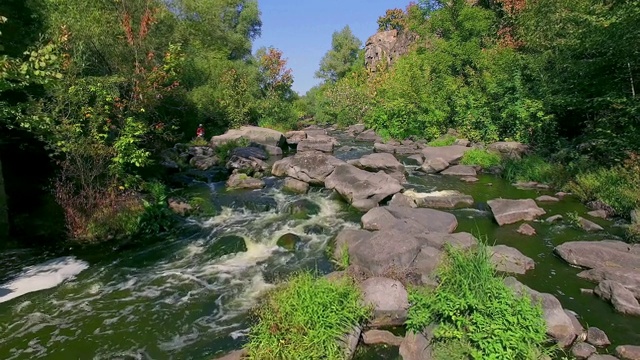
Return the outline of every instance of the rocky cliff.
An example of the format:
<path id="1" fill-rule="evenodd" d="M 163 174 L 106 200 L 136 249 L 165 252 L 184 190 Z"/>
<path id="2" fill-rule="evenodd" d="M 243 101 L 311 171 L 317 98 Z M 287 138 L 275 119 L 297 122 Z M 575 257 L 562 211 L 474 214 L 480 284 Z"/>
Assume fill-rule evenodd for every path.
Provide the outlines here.
<path id="1" fill-rule="evenodd" d="M 379 32 L 370 37 L 365 44 L 365 63 L 368 70 L 373 72 L 377 71 L 380 64 L 384 64 L 391 66 L 401 56 L 407 53 L 417 37 L 416 35 L 408 32 L 402 32 L 400 33 L 396 30 L 388 30 Z"/>

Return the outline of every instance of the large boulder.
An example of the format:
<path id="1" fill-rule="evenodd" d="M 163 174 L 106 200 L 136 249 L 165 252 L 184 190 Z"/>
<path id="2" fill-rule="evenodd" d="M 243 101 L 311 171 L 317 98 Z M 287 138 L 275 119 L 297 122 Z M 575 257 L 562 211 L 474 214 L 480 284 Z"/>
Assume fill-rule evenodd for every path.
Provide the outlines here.
<path id="1" fill-rule="evenodd" d="M 432 158 L 424 161 L 421 166 L 420 170 L 428 174 L 438 173 L 448 168 L 451 165 L 447 161 L 442 158 Z"/>
<path id="2" fill-rule="evenodd" d="M 300 141 L 297 145 L 297 153 L 308 151 L 318 151 L 326 153 L 332 153 L 334 149 L 334 143 L 325 139 L 321 139 L 311 138 Z"/>
<path id="3" fill-rule="evenodd" d="M 624 269 L 632 269 L 636 270 L 640 269 L 640 245 L 631 245 L 621 241 L 609 240 L 601 241 L 581 241 L 567 242 L 556 247 L 555 251 L 559 256 L 572 265 L 588 268 L 595 268 L 614 267 Z"/>
<path id="4" fill-rule="evenodd" d="M 230 170 L 251 175 L 267 170 L 268 166 L 265 162 L 257 158 L 252 157 L 246 158 L 233 155 L 226 164 L 226 168 Z"/>
<path id="5" fill-rule="evenodd" d="M 446 190 L 427 193 L 419 193 L 412 190 L 406 190 L 403 194 L 414 201 L 417 207 L 423 207 L 441 209 L 452 209 L 468 207 L 473 205 L 474 201 L 473 197 L 454 190 Z"/>
<path id="6" fill-rule="evenodd" d="M 593 269 L 586 270 L 578 274 L 578 277 L 597 283 L 606 280 L 611 280 L 621 284 L 626 288 L 633 293 L 636 298 L 640 299 L 640 268 L 624 268 L 613 266 L 604 266 Z"/>
<path id="7" fill-rule="evenodd" d="M 491 256 L 491 260 L 498 271 L 515 274 L 524 274 L 535 267 L 535 262 L 530 258 L 524 255 L 517 249 L 504 245 L 498 245 L 489 248 L 489 252 Z"/>
<path id="8" fill-rule="evenodd" d="M 404 189 L 397 180 L 383 172 L 372 173 L 359 169 L 352 165 L 348 164 L 342 164 L 337 166 L 333 172 L 325 178 L 325 187 L 329 189 L 334 189 L 358 210 L 365 211 L 377 206 L 383 200 L 403 190 Z"/>
<path id="9" fill-rule="evenodd" d="M 526 154 L 529 150 L 528 146 L 518 142 L 497 142 L 489 145 L 488 149 L 496 152 L 506 157 L 511 158 L 519 158 Z"/>
<path id="10" fill-rule="evenodd" d="M 415 208 L 391 206 L 372 208 L 361 219 L 363 228 L 369 230 L 373 230 L 394 229 L 401 232 L 422 235 L 428 233 L 450 233 L 454 231 L 458 224 L 455 215 L 446 212 L 425 208 Z"/>
<path id="11" fill-rule="evenodd" d="M 233 173 L 229 178 L 226 183 L 227 187 L 231 189 L 259 189 L 263 188 L 266 184 L 262 180 L 247 176 L 246 174 L 238 173 Z"/>
<path id="12" fill-rule="evenodd" d="M 306 132 L 302 131 L 290 131 L 285 134 L 286 140 L 289 145 L 297 145 L 300 141 L 304 140 L 308 137 L 307 136 Z"/>
<path id="13" fill-rule="evenodd" d="M 624 314 L 640 316 L 640 304 L 631 291 L 630 291 L 621 284 L 611 280 L 605 280 L 600 282 L 593 292 L 603 299 L 611 302 L 616 311 Z"/>
<path id="14" fill-rule="evenodd" d="M 392 29 L 393 30 L 380 31 L 371 36 L 365 43 L 365 65 L 367 69 L 373 72 L 379 71 L 378 64 L 383 63 L 390 66 L 403 55 L 408 52 L 415 39 L 415 35 L 408 31 L 402 32 Z"/>
<path id="15" fill-rule="evenodd" d="M 382 139 L 379 135 L 376 134 L 374 130 L 369 129 L 364 131 L 356 136 L 356 140 L 361 141 L 379 142 L 383 140 Z"/>
<path id="16" fill-rule="evenodd" d="M 306 194 L 308 192 L 309 188 L 310 187 L 308 183 L 292 178 L 286 178 L 283 185 L 283 189 L 294 193 Z"/>
<path id="17" fill-rule="evenodd" d="M 539 207 L 533 199 L 512 200 L 508 199 L 495 199 L 487 202 L 493 214 L 495 219 L 500 226 L 514 223 L 525 220 L 526 221 L 531 221 L 540 216 L 546 214 L 545 210 Z"/>
<path id="18" fill-rule="evenodd" d="M 458 164 L 466 152 L 470 150 L 471 148 L 463 146 L 453 145 L 452 146 L 434 147 L 426 147 L 422 150 L 422 154 L 424 157 L 426 162 L 430 160 L 440 158 L 452 165 Z"/>
<path id="19" fill-rule="evenodd" d="M 233 149 L 230 153 L 231 156 L 236 156 L 244 158 L 256 158 L 260 160 L 268 160 L 268 154 L 263 148 L 254 146 L 250 146 L 248 147 L 241 147 Z"/>
<path id="20" fill-rule="evenodd" d="M 405 171 L 404 165 L 397 160 L 393 155 L 386 153 L 373 153 L 375 154 L 364 155 L 362 158 L 348 161 L 348 163 L 366 171 L 374 172 L 383 171 L 402 183 L 406 182 Z"/>
<path id="21" fill-rule="evenodd" d="M 346 163 L 330 155 L 319 152 L 312 151 L 297 154 L 275 162 L 272 168 L 272 174 L 279 177 L 286 176 L 315 185 L 323 185 L 327 177 L 332 173 L 338 165 L 346 164 Z"/>
<path id="22" fill-rule="evenodd" d="M 232 129 L 221 135 L 212 137 L 210 144 L 214 148 L 232 141 L 236 141 L 244 138 L 250 142 L 268 146 L 281 147 L 286 144 L 286 138 L 282 133 L 275 130 L 253 126 L 244 126 L 239 129 Z"/>
<path id="23" fill-rule="evenodd" d="M 463 165 L 455 165 L 441 172 L 442 175 L 463 176 L 475 176 L 478 174 L 473 166 Z"/>
<path id="24" fill-rule="evenodd" d="M 360 286 L 362 293 L 364 304 L 373 306 L 373 316 L 370 322 L 370 326 L 374 327 L 393 326 L 403 325 L 406 320 L 409 306 L 408 298 L 408 294 L 403 284 L 396 280 L 382 277 L 373 277 L 364 281 Z"/>
<path id="25" fill-rule="evenodd" d="M 414 260 L 419 253 L 422 246 L 422 241 L 414 236 L 394 229 L 387 229 L 374 232 L 366 239 L 364 233 L 351 233 L 340 236 L 346 240 L 336 239 L 336 246 L 341 246 L 338 244 L 347 244 L 342 246 L 347 248 L 349 252 L 349 260 L 350 264 L 358 265 L 369 270 L 375 275 L 382 275 L 390 271 L 402 271 L 410 268 Z"/>
<path id="26" fill-rule="evenodd" d="M 199 170 L 205 171 L 215 166 L 220 162 L 217 156 L 198 155 L 191 158 L 189 162 L 191 166 Z"/>

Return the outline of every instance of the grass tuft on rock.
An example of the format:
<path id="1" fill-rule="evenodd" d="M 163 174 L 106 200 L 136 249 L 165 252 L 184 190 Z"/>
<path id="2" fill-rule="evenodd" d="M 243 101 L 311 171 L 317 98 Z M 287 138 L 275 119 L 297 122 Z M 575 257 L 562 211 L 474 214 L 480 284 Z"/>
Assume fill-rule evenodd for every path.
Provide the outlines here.
<path id="1" fill-rule="evenodd" d="M 360 291 L 356 285 L 346 277 L 336 281 L 330 281 L 325 278 L 317 278 L 309 273 L 299 273 L 269 293 L 256 312 L 258 322 L 251 328 L 247 347 L 250 359 L 327 359 L 332 360 L 345 359 L 344 351 L 340 346 L 338 340 L 368 318 L 371 309 L 363 307 L 360 302 L 361 296 Z"/>
<path id="2" fill-rule="evenodd" d="M 529 297 L 517 295 L 503 283 L 503 278 L 497 275 L 486 246 L 482 245 L 475 251 L 465 251 L 448 248 L 446 259 L 438 270 L 439 286 L 434 290 L 418 288 L 410 290 L 409 299 L 412 305 L 408 314 L 407 327 L 409 331 L 419 332 L 432 323 L 438 324 L 434 334 L 434 354 L 436 359 L 538 359 L 545 352 L 546 330 L 541 307 L 533 304 Z"/>
<path id="3" fill-rule="evenodd" d="M 494 152 L 482 149 L 472 149 L 465 152 L 460 162 L 460 163 L 464 165 L 476 165 L 480 166 L 485 169 L 494 166 L 500 165 L 502 160 L 500 155 Z"/>
<path id="4" fill-rule="evenodd" d="M 561 165 L 549 161 L 535 155 L 523 157 L 522 159 L 508 159 L 503 163 L 504 167 L 503 177 L 512 182 L 526 181 L 533 181 L 550 185 L 561 186 L 567 183 L 569 175 Z"/>
<path id="5" fill-rule="evenodd" d="M 434 147 L 438 147 L 449 146 L 454 144 L 456 140 L 456 137 L 451 135 L 445 135 L 443 136 L 433 140 L 428 143 L 428 146 Z"/>

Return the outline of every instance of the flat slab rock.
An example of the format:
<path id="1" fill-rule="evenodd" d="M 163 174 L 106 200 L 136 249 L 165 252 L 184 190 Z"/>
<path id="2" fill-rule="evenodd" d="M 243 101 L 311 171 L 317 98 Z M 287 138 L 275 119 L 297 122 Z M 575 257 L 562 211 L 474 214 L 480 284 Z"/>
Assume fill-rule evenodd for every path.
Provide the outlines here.
<path id="1" fill-rule="evenodd" d="M 556 247 L 555 252 L 568 263 L 574 265 L 587 268 L 594 268 L 613 267 L 629 269 L 640 269 L 640 245 L 631 245 L 621 241 L 613 240 L 604 240 L 600 241 L 581 241 L 567 242 Z"/>
<path id="2" fill-rule="evenodd" d="M 283 134 L 275 130 L 253 126 L 243 126 L 239 129 L 232 129 L 221 135 L 212 137 L 211 140 L 211 146 L 216 147 L 231 141 L 242 139 L 246 139 L 254 143 L 276 147 L 283 147 L 286 143 L 286 138 Z"/>
<path id="3" fill-rule="evenodd" d="M 617 347 L 616 346 L 615 352 L 616 350 L 616 355 L 622 360 L 640 360 L 640 346 L 626 345 L 622 345 Z"/>
<path id="4" fill-rule="evenodd" d="M 404 165 L 397 160 L 394 156 L 388 153 L 375 153 L 373 154 L 366 155 L 358 159 L 348 161 L 348 163 L 355 166 L 360 169 L 372 172 L 382 171 L 396 179 L 401 183 L 406 182 L 405 171 Z"/>
<path id="5" fill-rule="evenodd" d="M 404 339 L 403 337 L 397 336 L 390 332 L 389 331 L 372 329 L 364 332 L 362 337 L 363 339 L 363 343 L 369 345 L 383 344 L 393 346 L 400 346 L 400 345 Z"/>
<path id="6" fill-rule="evenodd" d="M 467 177 L 473 177 L 477 175 L 477 173 L 475 167 L 466 165 L 454 165 L 441 172 L 442 175 L 462 176 Z"/>
<path id="7" fill-rule="evenodd" d="M 531 236 L 536 235 L 537 232 L 536 231 L 531 225 L 524 223 L 526 224 L 522 224 L 517 230 L 518 233 L 527 236 Z"/>
<path id="8" fill-rule="evenodd" d="M 616 311 L 620 313 L 629 315 L 640 316 L 640 304 L 631 291 L 630 291 L 621 284 L 611 280 L 605 280 L 600 282 L 593 292 L 604 300 L 610 301 Z"/>
<path id="9" fill-rule="evenodd" d="M 372 230 L 393 229 L 401 232 L 417 234 L 434 233 L 452 233 L 457 227 L 458 223 L 455 215 L 445 212 L 432 209 L 422 208 L 414 208 L 391 206 L 385 206 L 372 209 L 361 218 L 363 229 Z"/>
<path id="10" fill-rule="evenodd" d="M 310 151 L 297 154 L 293 156 L 282 159 L 275 162 L 272 167 L 272 175 L 280 177 L 286 176 L 315 185 L 324 185 L 325 180 L 335 169 L 338 166 L 347 163 L 330 155 L 315 151 Z"/>
<path id="11" fill-rule="evenodd" d="M 542 215 L 546 214 L 546 211 L 539 207 L 533 199 L 523 199 L 519 200 L 503 199 L 495 199 L 487 202 L 493 214 L 495 219 L 500 226 L 515 223 L 521 221 L 531 221 Z"/>
<path id="12" fill-rule="evenodd" d="M 332 141 L 320 139 L 312 138 L 308 138 L 298 142 L 296 150 L 299 153 L 307 151 L 318 151 L 326 153 L 332 153 L 334 149 L 334 144 Z"/>
<path id="13" fill-rule="evenodd" d="M 426 193 L 421 193 L 410 190 L 406 190 L 403 194 L 413 200 L 417 207 L 421 207 L 441 209 L 455 209 L 473 206 L 474 200 L 472 196 L 464 194 L 455 190 L 445 190 Z"/>
<path id="14" fill-rule="evenodd" d="M 633 293 L 636 298 L 640 299 L 640 269 L 636 268 L 624 268 L 607 266 L 586 270 L 578 274 L 578 277 L 582 278 L 595 283 L 599 283 L 605 280 L 611 280 L 621 284 L 626 288 Z"/>
<path id="15" fill-rule="evenodd" d="M 325 187 L 329 189 L 334 189 L 354 207 L 361 211 L 367 211 L 377 206 L 383 200 L 405 189 L 396 179 L 383 172 L 373 173 L 363 170 L 349 164 L 342 164 L 337 166 L 333 172 L 325 180 Z"/>
<path id="16" fill-rule="evenodd" d="M 440 158 L 450 164 L 454 165 L 458 163 L 462 158 L 467 151 L 471 150 L 471 148 L 465 146 L 451 145 L 453 146 L 433 147 L 426 147 L 422 150 L 422 154 L 424 157 L 426 162 L 433 159 Z"/>
<path id="17" fill-rule="evenodd" d="M 496 270 L 507 273 L 518 274 L 524 274 L 529 270 L 534 269 L 535 263 L 532 259 L 524 255 L 518 249 L 503 245 L 497 245 L 489 248 L 488 250 L 491 256 L 492 263 L 496 266 Z"/>

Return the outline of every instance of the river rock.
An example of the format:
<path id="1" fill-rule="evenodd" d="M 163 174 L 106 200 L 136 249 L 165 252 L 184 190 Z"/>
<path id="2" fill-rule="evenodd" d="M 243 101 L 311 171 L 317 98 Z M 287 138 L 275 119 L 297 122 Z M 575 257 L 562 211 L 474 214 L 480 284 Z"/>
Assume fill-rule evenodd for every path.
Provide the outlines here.
<path id="1" fill-rule="evenodd" d="M 329 189 L 334 189 L 348 201 L 352 206 L 361 211 L 366 211 L 377 206 L 383 200 L 403 190 L 404 189 L 397 180 L 384 172 L 372 173 L 366 171 L 349 164 L 342 164 L 337 166 L 333 172 L 325 180 L 325 187 Z"/>
<path id="2" fill-rule="evenodd" d="M 301 241 L 301 238 L 297 235 L 292 233 L 288 233 L 279 237 L 276 243 L 279 247 L 283 248 L 289 251 L 295 251 L 297 246 Z"/>
<path id="3" fill-rule="evenodd" d="M 251 175 L 267 170 L 268 166 L 265 162 L 257 158 L 252 157 L 246 158 L 232 155 L 226 165 L 226 168 L 233 171 L 246 174 Z"/>
<path id="4" fill-rule="evenodd" d="M 455 215 L 449 213 L 427 208 L 413 208 L 390 206 L 373 208 L 369 211 L 361 218 L 363 229 L 372 230 L 394 229 L 402 232 L 414 234 L 437 233 L 450 233 L 454 231 L 458 224 Z"/>
<path id="5" fill-rule="evenodd" d="M 581 334 L 579 338 L 575 341 L 582 341 L 586 339 L 586 334 L 584 328 L 580 322 L 579 321 L 575 312 L 565 309 L 564 311 L 566 315 L 570 318 L 574 328 L 574 332 L 577 334 Z"/>
<path id="6" fill-rule="evenodd" d="M 259 189 L 263 188 L 266 184 L 262 180 L 247 176 L 246 174 L 239 173 L 235 173 L 230 176 L 226 183 L 227 187 L 231 189 Z"/>
<path id="7" fill-rule="evenodd" d="M 344 357 L 343 358 L 347 360 L 351 360 L 354 356 L 359 342 L 362 331 L 362 329 L 358 324 L 352 328 L 352 330 L 346 334 L 340 339 L 339 338 L 338 343 L 343 350 Z"/>
<path id="8" fill-rule="evenodd" d="M 524 274 L 535 267 L 535 262 L 530 258 L 525 256 L 518 249 L 503 245 L 496 245 L 498 246 L 489 247 L 488 251 L 491 256 L 492 263 L 496 266 L 496 270 L 507 273 L 520 274 Z"/>
<path id="9" fill-rule="evenodd" d="M 390 270 L 399 271 L 410 268 L 410 266 L 420 251 L 423 242 L 412 235 L 404 233 L 393 229 L 386 229 L 374 232 L 368 239 L 363 239 L 356 237 L 361 234 L 347 234 L 351 236 L 346 238 L 346 246 L 349 252 L 349 258 L 350 264 L 358 265 L 368 269 L 375 275 L 381 275 Z"/>
<path id="10" fill-rule="evenodd" d="M 563 259 L 570 264 L 587 268 L 593 268 L 614 267 L 630 269 L 640 269 L 640 245 L 632 245 L 616 240 L 603 240 L 601 241 L 581 241 L 567 242 L 556 247 L 555 252 Z"/>
<path id="11" fill-rule="evenodd" d="M 540 303 L 542 307 L 548 335 L 552 337 L 561 347 L 569 347 L 578 336 L 570 318 L 564 311 L 561 304 L 557 298 L 551 294 L 538 292 L 524 285 L 511 276 L 504 279 L 505 284 L 521 295 L 529 295 L 534 303 Z"/>
<path id="12" fill-rule="evenodd" d="M 524 223 L 518 228 L 517 232 L 520 234 L 527 236 L 532 236 L 536 235 L 537 232 L 536 231 L 531 225 Z"/>
<path id="13" fill-rule="evenodd" d="M 283 147 L 286 143 L 286 139 L 283 134 L 275 130 L 253 126 L 243 126 L 239 129 L 231 129 L 222 135 L 212 137 L 211 139 L 210 146 L 214 148 L 231 141 L 236 141 L 240 139 L 246 139 L 250 142 L 275 147 Z"/>
<path id="14" fill-rule="evenodd" d="M 603 231 L 604 229 L 599 225 L 593 222 L 582 217 L 578 217 L 578 223 L 582 229 L 583 229 L 588 232 Z"/>
<path id="15" fill-rule="evenodd" d="M 581 342 L 577 342 L 572 346 L 571 351 L 572 355 L 577 359 L 586 359 L 593 354 L 597 352 L 597 349 L 592 345 L 587 343 Z"/>
<path id="16" fill-rule="evenodd" d="M 479 181 L 480 180 L 476 177 L 470 176 L 464 176 L 466 177 L 462 177 L 460 180 L 467 183 L 474 183 Z"/>
<path id="17" fill-rule="evenodd" d="M 413 154 L 406 158 L 411 162 L 413 162 L 412 166 L 413 165 L 421 166 L 424 162 L 424 157 L 421 155 L 423 154 Z"/>
<path id="18" fill-rule="evenodd" d="M 351 136 L 355 136 L 361 133 L 366 129 L 364 124 L 354 124 L 356 125 L 351 125 L 347 128 L 346 132 Z"/>
<path id="19" fill-rule="evenodd" d="M 458 164 L 458 163 L 465 153 L 471 149 L 471 148 L 463 146 L 453 145 L 452 146 L 434 147 L 426 147 L 422 150 L 422 154 L 424 157 L 426 162 L 433 159 L 440 158 L 450 164 L 454 165 Z"/>
<path id="20" fill-rule="evenodd" d="M 308 183 L 292 178 L 289 177 L 284 180 L 283 189 L 290 192 L 302 194 L 306 194 L 311 186 Z"/>
<path id="21" fill-rule="evenodd" d="M 425 284 L 433 283 L 434 281 L 432 276 L 437 268 L 441 265 L 444 255 L 442 251 L 428 245 L 423 245 L 408 269 L 420 275 L 420 283 Z"/>
<path id="22" fill-rule="evenodd" d="M 428 159 L 424 161 L 420 169 L 422 171 L 428 174 L 438 173 L 448 168 L 451 165 L 447 161 L 442 158 L 431 158 L 433 159 Z"/>
<path id="23" fill-rule="evenodd" d="M 404 193 L 399 193 L 394 195 L 389 203 L 389 206 L 393 206 L 404 207 L 414 208 L 418 207 L 414 200 L 410 197 L 403 194 Z"/>
<path id="24" fill-rule="evenodd" d="M 479 241 L 472 234 L 464 232 L 458 233 L 432 233 L 424 234 L 420 237 L 425 240 L 428 245 L 439 250 L 444 250 L 446 245 L 462 250 L 473 249 L 477 247 Z"/>
<path id="25" fill-rule="evenodd" d="M 355 245 L 362 241 L 366 241 L 372 237 L 374 233 L 369 231 L 358 229 L 351 229 L 347 228 L 340 231 L 336 237 L 335 242 L 334 251 L 333 255 L 334 259 L 339 261 L 346 256 L 343 252 L 347 251 L 347 254 L 351 254 Z"/>
<path id="26" fill-rule="evenodd" d="M 538 202 L 558 202 L 559 200 L 558 198 L 546 195 L 544 195 L 534 199 Z"/>
<path id="27" fill-rule="evenodd" d="M 230 153 L 230 156 L 235 156 L 243 158 L 255 158 L 261 160 L 268 160 L 268 154 L 263 148 L 254 146 L 253 147 L 249 147 L 241 147 L 233 149 Z"/>
<path id="28" fill-rule="evenodd" d="M 303 140 L 307 139 L 307 133 L 304 131 L 290 131 L 286 133 L 285 134 L 286 140 L 289 145 L 296 145 Z"/>
<path id="29" fill-rule="evenodd" d="M 373 315 L 369 325 L 373 327 L 396 326 L 403 325 L 406 320 L 409 307 L 408 294 L 404 286 L 399 281 L 381 277 L 374 277 L 366 280 L 360 285 L 364 304 L 373 306 Z"/>
<path id="30" fill-rule="evenodd" d="M 488 149 L 497 152 L 506 157 L 511 158 L 515 158 L 519 159 L 530 150 L 528 146 L 518 142 L 497 142 L 488 146 Z"/>
<path id="31" fill-rule="evenodd" d="M 600 282 L 593 292 L 603 299 L 610 301 L 616 311 L 624 314 L 640 316 L 640 304 L 631 291 L 630 291 L 621 284 L 611 280 L 605 280 Z"/>
<path id="32" fill-rule="evenodd" d="M 363 343 L 368 345 L 372 345 L 383 344 L 393 346 L 400 346 L 400 345 L 404 339 L 403 337 L 397 336 L 392 333 L 388 331 L 380 330 L 372 329 L 374 330 L 369 330 L 363 333 Z"/>
<path id="33" fill-rule="evenodd" d="M 360 169 L 372 172 L 382 171 L 389 175 L 401 183 L 405 183 L 406 181 L 404 165 L 397 160 L 393 155 L 386 153 L 376 153 L 372 154 L 366 155 L 358 159 L 348 161 L 348 163 Z"/>
<path id="34" fill-rule="evenodd" d="M 598 347 L 605 347 L 611 344 L 609 339 L 605 332 L 600 329 L 596 327 L 590 327 L 587 331 L 587 338 L 586 340 L 588 343 Z"/>
<path id="35" fill-rule="evenodd" d="M 299 153 L 307 151 L 320 151 L 326 153 L 332 153 L 334 149 L 334 145 L 332 142 L 328 141 L 313 139 L 306 139 L 301 141 L 297 145 L 297 152 Z"/>
<path id="36" fill-rule="evenodd" d="M 595 283 L 598 283 L 605 280 L 611 280 L 621 284 L 626 288 L 633 293 L 636 298 L 640 299 L 640 269 L 636 268 L 623 268 L 612 266 L 610 267 L 604 266 L 593 269 L 586 270 L 578 274 L 578 277 L 588 280 Z"/>
<path id="37" fill-rule="evenodd" d="M 430 330 L 424 330 L 428 334 L 407 332 L 404 339 L 399 348 L 399 353 L 403 360 L 430 360 L 433 358 L 431 344 L 433 333 L 432 326 Z"/>
<path id="38" fill-rule="evenodd" d="M 515 223 L 521 221 L 531 221 L 540 216 L 546 214 L 546 212 L 536 204 L 534 200 L 530 199 L 515 200 L 505 199 L 495 199 L 487 202 L 487 203 L 491 209 L 495 219 L 500 226 Z"/>
<path id="39" fill-rule="evenodd" d="M 382 138 L 378 135 L 376 134 L 374 130 L 369 129 L 364 131 L 356 136 L 356 140 L 360 141 L 381 142 Z"/>
<path id="40" fill-rule="evenodd" d="M 412 199 L 418 207 L 434 208 L 439 209 L 452 209 L 468 207 L 472 206 L 474 202 L 474 198 L 455 190 L 446 190 L 427 193 L 419 193 L 412 190 L 407 190 L 402 194 Z"/>
<path id="41" fill-rule="evenodd" d="M 217 165 L 219 161 L 218 157 L 214 156 L 199 155 L 193 157 L 189 160 L 189 164 L 195 168 L 199 170 L 205 171 Z"/>
<path id="42" fill-rule="evenodd" d="M 467 147 L 468 147 L 472 144 L 471 143 L 469 140 L 465 139 L 457 139 L 454 141 L 454 145 L 462 146 Z"/>
<path id="43" fill-rule="evenodd" d="M 380 143 L 382 142 L 377 142 L 375 143 L 374 144 L 374 151 L 377 153 L 387 153 L 394 154 L 395 152 L 395 146 L 390 144 Z"/>
<path id="44" fill-rule="evenodd" d="M 320 211 L 320 206 L 309 199 L 303 198 L 304 199 L 299 199 L 285 205 L 282 211 L 284 213 L 286 213 L 297 219 L 307 219 L 314 215 L 318 214 Z"/>
<path id="45" fill-rule="evenodd" d="M 318 185 L 324 185 L 326 178 L 334 171 L 337 166 L 346 163 L 330 155 L 325 154 L 321 152 L 311 151 L 297 154 L 293 156 L 285 158 L 274 163 L 272 169 L 272 174 L 279 177 L 286 176 L 311 184 Z"/>
<path id="46" fill-rule="evenodd" d="M 593 354 L 587 359 L 590 360 L 620 360 L 614 356 L 606 354 L 605 355 L 597 354 Z"/>
<path id="47" fill-rule="evenodd" d="M 310 126 L 302 130 L 306 133 L 306 134 L 308 138 L 326 136 L 327 134 L 327 130 L 319 127 L 317 126 Z"/>
<path id="48" fill-rule="evenodd" d="M 441 172 L 442 175 L 463 176 L 467 177 L 470 176 L 475 176 L 478 174 L 473 166 L 463 165 L 454 165 L 445 170 Z"/>
<path id="49" fill-rule="evenodd" d="M 564 218 L 563 217 L 562 215 L 555 215 L 548 217 L 545 221 L 548 223 L 553 223 L 559 221 L 560 221 Z"/>
<path id="50" fill-rule="evenodd" d="M 640 346 L 626 345 L 622 345 L 617 347 L 616 346 L 615 352 L 616 350 L 616 355 L 622 360 L 640 360 Z"/>
<path id="51" fill-rule="evenodd" d="M 172 198 L 171 198 L 166 201 L 170 210 L 179 215 L 183 216 L 187 215 L 193 211 L 193 206 L 186 202 L 180 199 Z"/>
<path id="52" fill-rule="evenodd" d="M 221 357 L 218 357 L 213 360 L 241 360 L 247 358 L 249 352 L 245 349 L 240 349 L 242 350 L 237 350 L 229 353 Z"/>

